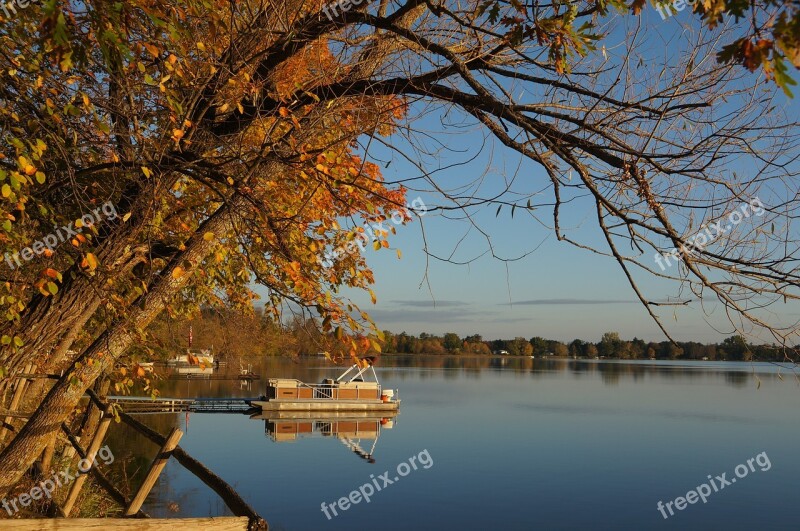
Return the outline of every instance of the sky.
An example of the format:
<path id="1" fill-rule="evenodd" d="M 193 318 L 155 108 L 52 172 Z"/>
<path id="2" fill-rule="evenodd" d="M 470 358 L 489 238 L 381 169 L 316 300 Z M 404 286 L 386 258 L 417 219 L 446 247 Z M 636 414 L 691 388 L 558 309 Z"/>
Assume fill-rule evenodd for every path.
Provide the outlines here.
<path id="1" fill-rule="evenodd" d="M 392 249 L 365 252 L 376 279 L 377 304 L 373 305 L 367 293 L 345 291 L 381 328 L 395 332 L 472 335 L 477 333 L 488 339 L 541 336 L 550 339 L 599 341 L 604 332 L 615 331 L 622 337 L 658 341 L 667 339 L 636 297 L 619 265 L 613 260 L 556 240 L 552 227 L 552 208 L 540 208 L 530 213 L 518 208 L 513 219 L 507 206 L 498 215 L 494 205 L 475 213 L 475 227 L 466 219 L 453 219 L 454 214 L 438 211 L 424 213 L 407 226 L 397 226 L 397 235 L 390 238 Z M 508 179 L 513 179 L 513 190 L 549 201 L 548 182 L 542 169 L 488 139 L 485 131 L 453 114 L 444 115 L 417 105 L 411 112 L 424 114 L 414 126 L 432 135 L 417 135 L 417 142 L 429 149 L 430 156 L 419 155 L 426 169 L 441 168 L 433 177 L 445 188 L 453 189 L 479 182 L 482 192 L 500 190 Z M 667 301 L 677 297 L 694 301 L 682 308 L 666 307 L 658 312 L 665 327 L 676 340 L 715 342 L 737 333 L 718 306 L 688 297 L 678 285 L 645 274 L 635 278 L 650 300 Z M 593 202 L 578 198 L 563 211 L 562 227 L 570 236 L 605 250 L 606 246 L 594 219 Z M 370 144 L 370 155 L 384 167 L 386 181 L 401 181 L 420 174 L 413 164 L 387 149 Z M 653 47 L 670 41 L 692 15 L 685 11 L 663 21 L 649 5 L 642 19 L 654 36 Z M 764 316 L 769 322 L 786 324 L 800 320 L 800 304 L 781 304 Z M 442 204 L 439 194 L 422 186 L 408 193 L 409 202 L 418 198 L 429 206 Z M 457 135 L 438 136 L 441 120 L 460 125 Z M 426 256 L 425 250 L 463 264 L 454 264 Z M 797 117 L 798 104 L 779 96 Z M 387 140 L 401 150 L 404 140 L 395 136 Z M 508 261 L 491 256 L 490 248 L 497 257 L 516 259 Z M 468 161 L 462 165 L 453 165 L 454 161 Z M 399 259 L 394 248 L 403 251 Z M 673 53 L 683 53 L 676 46 Z M 489 236 L 484 237 L 476 226 Z"/>

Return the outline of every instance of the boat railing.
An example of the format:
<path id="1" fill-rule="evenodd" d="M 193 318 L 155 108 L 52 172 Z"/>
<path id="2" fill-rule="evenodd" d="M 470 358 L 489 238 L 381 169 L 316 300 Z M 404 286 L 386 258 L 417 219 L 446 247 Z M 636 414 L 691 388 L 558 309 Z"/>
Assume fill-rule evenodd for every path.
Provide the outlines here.
<path id="1" fill-rule="evenodd" d="M 295 379 L 269 379 L 268 385 L 277 389 L 282 389 L 295 388 L 299 390 L 293 397 L 283 396 L 275 396 L 279 399 L 282 398 L 305 399 L 328 400 L 336 401 L 341 400 L 357 400 L 366 398 L 364 395 L 368 390 L 370 395 L 376 395 L 368 398 L 380 399 L 382 392 L 381 386 L 376 381 L 376 387 L 365 388 L 357 385 L 353 387 L 341 387 L 342 382 L 316 384 L 308 383 Z M 342 397 L 341 390 L 351 390 L 355 391 L 355 396 L 348 396 Z M 310 396 L 302 397 L 300 389 L 310 389 Z M 281 386 L 280 384 L 286 382 L 293 382 L 295 386 Z"/>

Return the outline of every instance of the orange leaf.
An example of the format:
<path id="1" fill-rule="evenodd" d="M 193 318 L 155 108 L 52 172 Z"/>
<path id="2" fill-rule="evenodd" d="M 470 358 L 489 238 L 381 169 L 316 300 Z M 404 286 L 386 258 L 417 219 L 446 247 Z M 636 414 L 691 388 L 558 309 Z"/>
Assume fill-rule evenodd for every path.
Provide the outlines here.
<path id="1" fill-rule="evenodd" d="M 144 46 L 149 53 L 154 57 L 158 57 L 159 55 L 159 51 L 157 47 L 148 43 L 144 43 Z"/>

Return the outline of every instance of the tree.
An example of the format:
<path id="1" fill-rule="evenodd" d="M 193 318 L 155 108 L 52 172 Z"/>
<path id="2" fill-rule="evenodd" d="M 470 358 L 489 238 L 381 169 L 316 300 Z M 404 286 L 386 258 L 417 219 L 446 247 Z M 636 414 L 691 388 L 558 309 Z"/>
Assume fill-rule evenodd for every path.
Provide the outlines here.
<path id="1" fill-rule="evenodd" d="M 749 360 L 751 357 L 750 350 L 744 337 L 740 335 L 736 335 L 728 337 L 724 340 L 720 348 L 723 355 L 727 360 L 736 361 L 742 361 Z"/>
<path id="2" fill-rule="evenodd" d="M 453 333 L 447 333 L 444 335 L 443 344 L 444 348 L 449 352 L 456 352 L 460 350 L 462 345 L 461 340 L 457 334 Z"/>
<path id="3" fill-rule="evenodd" d="M 586 356 L 586 349 L 588 344 L 582 340 L 576 339 L 570 343 L 568 350 L 568 355 L 575 357 L 582 357 Z"/>
<path id="4" fill-rule="evenodd" d="M 601 356 L 606 357 L 613 357 L 617 356 L 621 346 L 621 341 L 618 332 L 606 332 L 602 337 L 600 342 L 598 345 L 598 350 Z"/>
<path id="5" fill-rule="evenodd" d="M 368 289 L 374 278 L 363 252 L 388 248 L 390 234 L 428 206 L 408 194 L 416 179 L 387 184 L 380 172 L 378 146 L 408 155 L 430 177 L 443 154 L 426 155 L 412 133 L 421 104 L 480 126 L 498 143 L 539 169 L 551 198 L 511 189 L 464 195 L 462 182 L 452 191 L 429 178 L 442 203 L 430 207 L 470 215 L 488 205 L 533 216 L 547 204 L 558 240 L 588 248 L 561 226 L 561 209 L 587 197 L 609 254 L 624 269 L 638 298 L 657 323 L 663 300 L 650 301 L 629 275 L 632 265 L 714 298 L 739 319 L 773 331 L 781 344 L 790 334 L 761 320 L 746 301 L 797 299 L 796 246 L 789 224 L 797 200 L 791 179 L 792 122 L 770 109 L 775 103 L 732 65 L 712 65 L 705 57 L 722 51 L 736 28 L 709 37 L 661 69 L 636 34 L 630 34 L 624 56 L 591 51 L 597 22 L 606 4 L 556 3 L 519 16 L 520 4 L 488 3 L 367 2 L 329 18 L 315 1 L 128 0 L 91 3 L 47 3 L 40 9 L 25 9 L 3 24 L 0 69 L 9 75 L 1 87 L 0 126 L 6 141 L 0 161 L 0 219 L 7 266 L 0 289 L 3 392 L 31 360 L 45 372 L 62 364 L 67 370 L 0 456 L 0 495 L 16 483 L 78 404 L 88 385 L 123 362 L 132 345 L 146 341 L 147 326 L 160 314 L 191 315 L 200 305 L 246 307 L 256 298 L 250 282 L 260 283 L 267 295 L 267 312 L 278 322 L 286 303 L 320 325 L 351 357 L 378 347 L 382 334 L 344 294 L 343 288 Z M 795 60 L 787 22 L 775 26 L 770 58 L 759 40 L 723 56 L 748 66 L 770 64 L 776 80 L 782 75 L 775 49 Z M 697 245 L 696 230 L 740 211 L 745 201 L 750 216 L 711 245 Z M 685 251 L 670 273 L 656 271 L 650 255 L 674 247 Z M 727 163 L 752 164 L 751 177 L 731 175 Z M 441 349 L 439 338 L 423 337 L 412 349 Z M 462 129 L 448 119 L 442 122 L 442 134 Z M 649 254 L 622 254 L 623 245 Z"/>
<path id="6" fill-rule="evenodd" d="M 543 338 L 537 336 L 530 339 L 530 343 L 533 348 L 533 354 L 540 356 L 550 352 L 548 348 L 548 342 Z"/>
<path id="7" fill-rule="evenodd" d="M 521 337 L 516 337 L 514 340 L 507 343 L 507 349 L 511 355 L 531 355 L 533 349 L 529 342 L 525 338 Z"/>
<path id="8" fill-rule="evenodd" d="M 592 343 L 588 343 L 586 347 L 586 355 L 588 358 L 592 358 L 592 359 L 599 356 L 599 352 L 596 346 Z"/>

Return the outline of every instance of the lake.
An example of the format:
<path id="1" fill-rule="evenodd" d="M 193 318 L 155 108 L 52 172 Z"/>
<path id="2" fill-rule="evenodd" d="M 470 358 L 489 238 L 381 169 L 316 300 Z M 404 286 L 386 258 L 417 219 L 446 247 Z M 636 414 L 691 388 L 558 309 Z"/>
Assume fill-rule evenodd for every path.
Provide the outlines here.
<path id="1" fill-rule="evenodd" d="M 237 414 L 156 414 L 136 417 L 164 434 L 173 426 L 186 430 L 181 446 L 232 485 L 274 530 L 415 529 L 797 529 L 797 512 L 794 504 L 800 473 L 800 386 L 791 368 L 766 363 L 573 360 L 440 356 L 383 356 L 377 370 L 382 386 L 399 390 L 400 414 L 392 420 L 366 419 L 354 428 L 344 423 L 271 422 Z M 291 377 L 315 383 L 344 371 L 321 358 L 297 363 L 284 359 L 269 359 L 254 370 L 263 376 L 249 389 L 237 381 L 162 381 L 159 386 L 164 397 L 257 396 L 264 393 L 266 377 Z M 193 517 L 231 515 L 217 495 L 172 459 L 143 509 L 155 517 Z M 126 460 L 128 474 L 145 471 L 157 448 L 123 424 L 114 425 L 107 441 L 119 464 Z M 366 484 L 375 485 L 368 504 L 360 493 L 350 503 L 334 504 Z M 321 503 L 333 504 L 338 514 L 325 516 Z M 682 502 L 691 489 L 704 494 L 705 503 L 694 494 Z"/>

